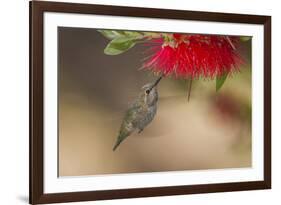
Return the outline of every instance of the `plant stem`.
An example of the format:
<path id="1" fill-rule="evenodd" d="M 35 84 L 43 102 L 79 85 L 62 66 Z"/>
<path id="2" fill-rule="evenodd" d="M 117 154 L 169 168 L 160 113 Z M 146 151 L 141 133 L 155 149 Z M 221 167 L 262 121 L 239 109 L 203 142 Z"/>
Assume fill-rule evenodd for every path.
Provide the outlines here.
<path id="1" fill-rule="evenodd" d="M 189 101 L 191 95 L 192 81 L 193 81 L 191 77 L 189 80 L 188 93 L 188 103 Z"/>
<path id="2" fill-rule="evenodd" d="M 236 49 L 231 40 L 227 35 L 226 38 L 229 43 L 233 49 L 233 50 L 237 50 Z"/>

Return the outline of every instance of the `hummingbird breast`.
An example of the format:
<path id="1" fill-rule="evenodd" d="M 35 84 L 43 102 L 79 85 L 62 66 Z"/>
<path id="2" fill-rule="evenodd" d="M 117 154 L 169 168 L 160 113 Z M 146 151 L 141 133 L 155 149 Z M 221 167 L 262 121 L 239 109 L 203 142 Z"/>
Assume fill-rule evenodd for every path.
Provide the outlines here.
<path id="1" fill-rule="evenodd" d="M 157 105 L 155 104 L 151 106 L 150 106 L 146 108 L 145 107 L 144 114 L 143 112 L 142 118 L 139 123 L 138 128 L 141 130 L 145 128 L 153 119 L 157 111 Z"/>

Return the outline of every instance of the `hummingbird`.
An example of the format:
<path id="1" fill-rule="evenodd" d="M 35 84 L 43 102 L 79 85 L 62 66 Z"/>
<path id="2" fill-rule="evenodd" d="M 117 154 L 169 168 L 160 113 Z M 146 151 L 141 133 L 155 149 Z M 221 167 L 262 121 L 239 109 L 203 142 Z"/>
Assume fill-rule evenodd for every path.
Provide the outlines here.
<path id="1" fill-rule="evenodd" d="M 161 75 L 154 83 L 150 83 L 146 84 L 142 87 L 141 91 L 136 100 L 129 106 L 128 110 L 127 110 L 122 122 L 117 140 L 113 148 L 114 152 L 124 139 L 125 140 L 128 136 L 130 136 L 134 131 L 138 131 L 138 133 L 141 133 L 146 126 L 152 121 L 157 111 L 157 104 L 158 98 L 157 85 L 163 77 Z"/>

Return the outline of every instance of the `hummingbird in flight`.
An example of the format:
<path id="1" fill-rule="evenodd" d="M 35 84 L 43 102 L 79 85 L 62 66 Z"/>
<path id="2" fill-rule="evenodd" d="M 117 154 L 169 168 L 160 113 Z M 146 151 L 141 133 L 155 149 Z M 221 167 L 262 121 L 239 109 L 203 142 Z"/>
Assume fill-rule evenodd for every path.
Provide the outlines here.
<path id="1" fill-rule="evenodd" d="M 157 111 L 157 104 L 158 98 L 157 85 L 160 81 L 162 79 L 162 75 L 153 83 L 149 83 L 143 86 L 140 93 L 135 101 L 129 106 L 128 110 L 127 110 L 122 122 L 117 140 L 113 148 L 114 152 L 120 144 L 129 136 L 135 131 L 138 131 L 138 133 L 141 133 L 146 126 L 152 121 Z"/>

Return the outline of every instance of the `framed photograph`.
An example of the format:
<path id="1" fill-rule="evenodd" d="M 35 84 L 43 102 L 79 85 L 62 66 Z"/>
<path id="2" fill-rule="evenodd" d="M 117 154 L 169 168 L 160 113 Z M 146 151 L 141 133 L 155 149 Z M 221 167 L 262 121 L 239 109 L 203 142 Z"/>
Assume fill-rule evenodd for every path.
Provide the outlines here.
<path id="1" fill-rule="evenodd" d="M 263 189 L 271 189 L 271 16 L 265 16 L 141 8 L 50 2 L 30 1 L 30 204 L 37 204 L 158 196 Z"/>

